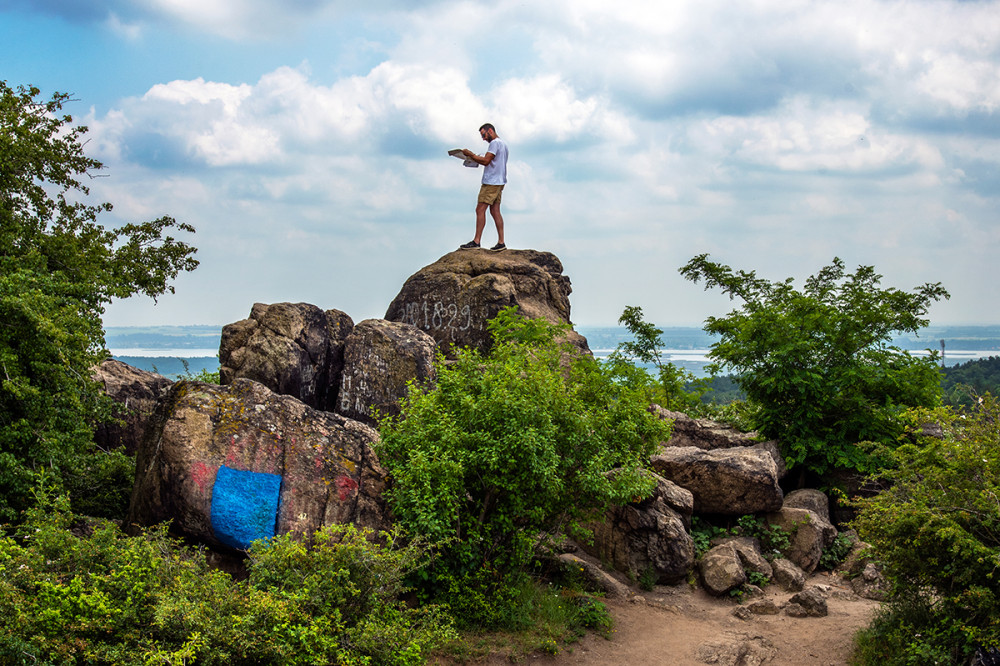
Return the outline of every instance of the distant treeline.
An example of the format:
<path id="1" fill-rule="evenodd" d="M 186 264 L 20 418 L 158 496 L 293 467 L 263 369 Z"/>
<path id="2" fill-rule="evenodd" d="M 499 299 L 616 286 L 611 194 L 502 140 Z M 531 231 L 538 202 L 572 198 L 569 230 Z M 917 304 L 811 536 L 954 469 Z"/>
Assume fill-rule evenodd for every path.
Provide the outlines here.
<path id="1" fill-rule="evenodd" d="M 991 356 L 986 358 L 971 360 L 953 366 L 941 368 L 943 396 L 943 402 L 947 405 L 971 405 L 975 397 L 987 392 L 995 396 L 1000 396 L 1000 356 Z M 734 375 L 726 375 L 702 380 L 700 384 L 709 386 L 712 390 L 705 393 L 702 397 L 704 403 L 727 404 L 735 400 L 742 400 L 744 396 L 737 383 Z M 696 390 L 699 385 L 693 382 L 686 386 L 687 390 Z"/>
<path id="2" fill-rule="evenodd" d="M 991 356 L 986 358 L 967 361 L 961 364 L 942 369 L 942 385 L 944 392 L 944 403 L 950 405 L 972 405 L 973 396 L 988 392 L 995 396 L 1000 396 L 1000 356 Z"/>

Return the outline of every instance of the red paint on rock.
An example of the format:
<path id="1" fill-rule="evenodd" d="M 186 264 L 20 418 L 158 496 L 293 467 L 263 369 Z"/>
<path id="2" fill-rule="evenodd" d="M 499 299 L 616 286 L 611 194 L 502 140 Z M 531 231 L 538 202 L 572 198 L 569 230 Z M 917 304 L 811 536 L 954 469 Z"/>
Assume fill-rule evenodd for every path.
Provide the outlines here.
<path id="1" fill-rule="evenodd" d="M 216 466 L 209 466 L 202 462 L 195 462 L 190 469 L 190 474 L 191 478 L 198 487 L 200 492 L 203 494 L 207 493 L 214 483 L 218 467 Z"/>
<path id="2" fill-rule="evenodd" d="M 337 478 L 335 482 L 338 492 L 338 497 L 340 501 L 345 501 L 358 489 L 359 485 L 354 479 L 345 475 L 342 475 Z"/>

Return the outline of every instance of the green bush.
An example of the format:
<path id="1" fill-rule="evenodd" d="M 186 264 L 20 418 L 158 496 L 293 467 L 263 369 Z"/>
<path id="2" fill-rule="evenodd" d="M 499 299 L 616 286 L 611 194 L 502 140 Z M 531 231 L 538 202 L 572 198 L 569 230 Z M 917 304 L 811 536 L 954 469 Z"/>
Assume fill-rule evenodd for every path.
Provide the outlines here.
<path id="1" fill-rule="evenodd" d="M 995 397 L 984 395 L 970 411 L 920 410 L 910 413 L 907 442 L 884 454 L 895 464 L 882 478 L 887 487 L 877 496 L 860 501 L 860 512 L 855 524 L 861 537 L 870 544 L 893 587 L 886 611 L 860 638 L 865 663 L 916 664 L 930 654 L 946 663 L 961 663 L 979 646 L 1000 647 L 1000 434 L 1000 405 Z M 937 422 L 943 426 L 943 439 L 923 435 L 926 422 Z"/>
<path id="2" fill-rule="evenodd" d="M 510 626 L 508 589 L 516 584 L 539 536 L 569 528 L 608 505 L 647 496 L 652 489 L 652 478 L 643 471 L 656 444 L 666 438 L 670 427 L 648 413 L 644 395 L 619 381 L 590 357 L 576 354 L 555 342 L 561 328 L 543 321 L 523 319 L 510 307 L 489 323 L 495 342 L 487 357 L 473 350 L 460 350 L 453 362 L 438 361 L 435 386 L 412 385 L 399 417 L 382 421 L 378 454 L 393 478 L 387 497 L 395 515 L 407 531 L 439 546 L 434 568 L 418 582 L 426 595 L 446 599 L 461 621 L 490 626 Z"/>
<path id="3" fill-rule="evenodd" d="M 790 468 L 798 467 L 822 476 L 830 470 L 874 471 L 880 463 L 855 444 L 864 440 L 892 444 L 902 429 L 901 415 L 907 408 L 938 405 L 941 391 L 939 373 L 934 356 L 919 358 L 889 344 L 896 332 L 915 332 L 928 323 L 923 317 L 932 303 L 949 295 L 939 284 L 925 284 L 908 293 L 892 288 L 880 289 L 881 277 L 868 265 L 848 274 L 839 258 L 805 281 L 803 290 L 796 289 L 791 278 L 774 283 L 757 277 L 754 272 L 735 271 L 700 254 L 679 270 L 688 280 L 703 282 L 743 301 L 742 307 L 723 317 L 708 317 L 704 329 L 721 339 L 711 347 L 712 371 L 731 370 L 750 403 L 754 403 L 753 425 L 766 438 L 779 440 Z"/>
<path id="4" fill-rule="evenodd" d="M 621 375 L 635 388 L 647 390 L 650 400 L 667 408 L 694 416 L 706 416 L 711 414 L 711 409 L 703 399 L 710 388 L 710 380 L 697 378 L 691 373 L 669 362 L 662 360 L 660 351 L 664 346 L 661 336 L 663 331 L 643 319 L 642 309 L 636 306 L 627 306 L 618 321 L 626 327 L 634 338 L 620 343 L 605 362 L 612 371 Z M 633 366 L 635 360 L 655 366 L 658 383 L 652 382 L 645 369 Z"/>
<path id="5" fill-rule="evenodd" d="M 78 538 L 68 529 L 73 520 L 66 497 L 56 497 L 45 485 L 38 492 L 39 502 L 13 536 L 0 540 L 0 608 L 6 629 L 0 633 L 0 663 L 8 664 L 329 664 L 387 664 L 405 666 L 423 663 L 428 650 L 454 637 L 448 616 L 437 606 L 411 610 L 399 601 L 403 579 L 423 558 L 420 545 L 398 546 L 395 535 L 383 534 L 384 546 L 373 543 L 369 534 L 349 526 L 334 526 L 316 533 L 311 549 L 285 536 L 251 547 L 248 580 L 238 581 L 207 565 L 203 551 L 187 549 L 167 536 L 165 524 L 138 536 L 126 538 L 112 522 L 95 521 L 88 538 Z"/>

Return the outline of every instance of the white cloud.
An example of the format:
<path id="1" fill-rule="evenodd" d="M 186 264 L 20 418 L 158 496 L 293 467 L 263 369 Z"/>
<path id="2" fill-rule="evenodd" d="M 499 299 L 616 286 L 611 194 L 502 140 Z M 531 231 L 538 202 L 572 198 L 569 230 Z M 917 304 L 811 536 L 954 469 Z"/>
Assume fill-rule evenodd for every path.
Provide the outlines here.
<path id="1" fill-rule="evenodd" d="M 358 34 L 379 42 L 380 61 L 332 62 L 316 49 L 287 62 L 287 49 L 245 81 L 199 78 L 158 83 L 91 120 L 94 148 L 114 169 L 98 186 L 123 216 L 172 213 L 199 226 L 206 284 L 254 299 L 284 294 L 374 317 L 395 292 L 369 297 L 381 305 L 363 307 L 357 283 L 398 289 L 399 279 L 468 238 L 479 173 L 443 155 L 448 147 L 483 147 L 475 131 L 481 122 L 494 122 L 511 145 L 510 185 L 504 195 L 510 245 L 557 252 L 574 281 L 576 318 L 591 323 L 614 321 L 626 299 L 645 306 L 654 321 L 695 321 L 705 317 L 702 292 L 678 279 L 675 268 L 702 250 L 734 265 L 779 277 L 809 275 L 837 254 L 850 263 L 872 263 L 902 286 L 935 279 L 972 256 L 980 281 L 1000 278 L 984 247 L 995 244 L 1000 139 L 993 123 L 1000 100 L 1000 2 L 824 3 L 637 2 L 612 5 L 596 0 L 480 3 L 458 0 L 407 8 L 396 2 L 388 15 L 360 8 L 358 26 L 378 26 L 378 35 Z M 320 22 L 344 10 L 334 2 L 302 2 L 288 6 L 253 0 L 202 7 L 192 1 L 146 0 L 146 8 L 211 31 L 250 35 L 262 17 L 281 30 L 307 17 Z"/>

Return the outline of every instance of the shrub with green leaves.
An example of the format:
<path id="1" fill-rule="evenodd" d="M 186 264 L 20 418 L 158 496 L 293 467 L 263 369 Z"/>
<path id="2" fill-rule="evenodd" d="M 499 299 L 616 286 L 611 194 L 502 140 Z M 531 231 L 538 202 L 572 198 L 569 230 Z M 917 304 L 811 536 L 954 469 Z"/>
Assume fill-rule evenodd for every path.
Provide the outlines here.
<path id="1" fill-rule="evenodd" d="M 652 492 L 652 478 L 643 471 L 656 444 L 668 437 L 669 427 L 649 413 L 642 392 L 631 389 L 591 359 L 556 343 L 561 328 L 543 321 L 524 319 L 509 307 L 489 323 L 495 341 L 487 356 L 471 349 L 460 350 L 452 363 L 439 358 L 435 386 L 412 385 L 398 417 L 382 421 L 378 455 L 391 474 L 392 486 L 387 495 L 395 516 L 409 532 L 440 546 L 436 565 L 421 585 L 428 594 L 447 599 L 459 619 L 489 625 L 507 625 L 507 592 L 530 557 L 537 536 L 562 530 L 612 503 L 623 504 Z"/>
<path id="2" fill-rule="evenodd" d="M 252 545 L 247 580 L 239 581 L 207 565 L 203 551 L 186 549 L 166 535 L 166 524 L 128 538 L 111 522 L 98 521 L 90 525 L 91 535 L 82 539 L 69 530 L 74 520 L 67 499 L 44 486 L 38 491 L 39 502 L 13 536 L 0 539 L 0 607 L 5 629 L 0 635 L 0 663 L 9 664 L 290 664 L 384 664 L 407 666 L 424 663 L 428 651 L 455 636 L 448 616 L 436 606 L 408 609 L 400 600 L 403 579 L 424 557 L 419 543 L 400 547 L 394 534 L 383 534 L 384 545 L 373 544 L 369 534 L 349 526 L 333 526 L 316 533 L 311 549 L 287 536 Z"/>
<path id="3" fill-rule="evenodd" d="M 711 412 L 702 397 L 710 390 L 708 379 L 699 379 L 689 372 L 662 359 L 661 350 L 664 346 L 662 335 L 663 331 L 643 319 L 642 309 L 636 306 L 627 306 L 619 319 L 619 324 L 623 324 L 632 335 L 632 339 L 621 342 L 609 356 L 606 362 L 613 371 L 621 374 L 636 388 L 643 387 L 649 390 L 651 400 L 669 409 L 680 411 L 693 416 L 704 416 Z M 628 370 L 627 366 L 632 366 L 635 360 L 655 366 L 657 384 L 650 382 L 645 369 Z"/>
<path id="4" fill-rule="evenodd" d="M 704 330 L 721 338 L 710 350 L 713 372 L 731 371 L 749 400 L 758 407 L 752 414 L 754 425 L 764 437 L 780 440 L 788 464 L 821 475 L 832 469 L 872 472 L 879 465 L 856 443 L 866 441 L 893 443 L 902 430 L 901 415 L 910 407 L 928 407 L 940 403 L 940 376 L 933 356 L 921 359 L 889 344 L 896 332 L 915 332 L 929 323 L 924 317 L 931 303 L 949 296 L 939 283 L 926 283 L 910 293 L 880 286 L 881 276 L 870 266 L 862 266 L 849 274 L 838 257 L 796 289 L 791 278 L 776 283 L 711 261 L 704 254 L 695 257 L 679 271 L 687 279 L 717 288 L 744 304 L 724 317 L 708 317 Z"/>
<path id="5" fill-rule="evenodd" d="M 1000 425 L 1000 404 L 995 397 L 984 395 L 973 410 L 916 410 L 909 415 L 908 443 L 885 453 L 894 463 L 883 479 L 887 487 L 880 494 L 860 502 L 861 511 L 855 523 L 862 538 L 870 544 L 893 587 L 889 603 L 882 615 L 860 636 L 862 664 L 902 664 L 934 663 L 923 659 L 930 655 L 944 663 L 963 663 L 978 646 L 1000 647 Z M 940 439 L 923 435 L 925 422 L 941 423 L 945 437 Z"/>

